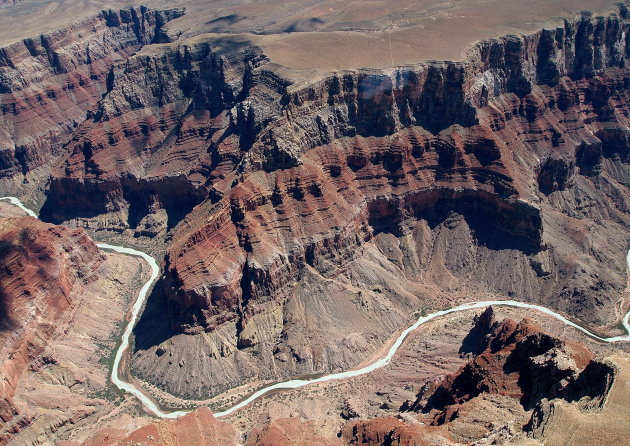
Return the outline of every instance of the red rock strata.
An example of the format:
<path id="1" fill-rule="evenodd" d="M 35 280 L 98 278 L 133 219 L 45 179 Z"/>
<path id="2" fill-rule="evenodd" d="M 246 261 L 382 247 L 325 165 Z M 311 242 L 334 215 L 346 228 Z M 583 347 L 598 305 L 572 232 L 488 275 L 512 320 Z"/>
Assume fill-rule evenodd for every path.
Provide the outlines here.
<path id="1" fill-rule="evenodd" d="M 48 341 L 56 334 L 61 322 L 69 318 L 80 300 L 76 293 L 76 284 L 89 280 L 102 259 L 97 248 L 82 229 L 72 230 L 47 224 L 30 217 L 0 219 L 0 310 L 2 349 L 0 353 L 0 374 L 2 378 L 0 406 L 0 416 L 6 431 L 15 433 L 21 427 L 17 425 L 11 426 L 11 420 L 19 411 L 11 399 L 23 372 L 37 362 L 45 363 L 48 359 L 40 356 Z"/>
<path id="2" fill-rule="evenodd" d="M 389 417 L 387 418 L 376 418 L 369 420 L 357 420 L 348 422 L 344 428 L 343 433 L 344 444 L 352 446 L 366 446 L 385 445 L 408 446 L 428 446 L 436 444 L 436 439 L 441 439 L 442 444 L 447 444 L 443 433 L 440 429 L 436 429 L 429 426 L 415 425 L 408 424 L 395 417 Z"/>
<path id="3" fill-rule="evenodd" d="M 176 420 L 163 420 L 143 427 L 127 435 L 118 433 L 112 430 L 97 433 L 94 437 L 82 443 L 83 446 L 134 446 L 173 445 L 190 445 L 219 446 L 236 445 L 236 431 L 228 424 L 217 420 L 207 408 L 200 408 Z M 58 446 L 72 446 L 78 444 L 73 442 L 61 442 Z"/>
<path id="4" fill-rule="evenodd" d="M 621 5 L 618 13 L 603 18 L 585 14 L 556 28 L 521 37 L 510 36 L 477 44 L 462 63 L 431 62 L 384 71 L 362 70 L 334 74 L 308 84 L 293 85 L 270 64 L 261 49 L 232 39 L 199 38 L 146 48 L 110 70 L 105 95 L 68 137 L 64 155 L 54 169 L 42 215 L 46 219 L 168 240 L 163 277 L 152 302 L 160 309 L 140 325 L 134 372 L 180 396 L 206 398 L 253 377 L 272 379 L 354 367 L 407 321 L 412 311 L 462 300 L 463 287 L 484 294 L 544 303 L 593 326 L 614 327 L 616 297 L 625 285 L 625 231 L 630 225 L 628 125 L 628 9 Z M 316 319 L 318 326 L 309 331 L 308 319 Z"/>
<path id="5" fill-rule="evenodd" d="M 592 400 L 602 401 L 610 389 L 614 376 L 614 371 L 610 366 L 594 360 L 591 353 L 581 344 L 564 342 L 543 333 L 526 318 L 519 323 L 509 319 L 498 322 L 494 321 L 492 307 L 479 318 L 476 326 L 464 342 L 462 350 L 474 352 L 473 358 L 458 371 L 424 387 L 415 402 L 410 405 L 408 409 L 433 414 L 433 424 L 440 425 L 456 419 L 460 409 L 471 410 L 463 404 L 485 394 L 503 395 L 518 400 L 526 410 L 534 408 L 543 400 L 559 398 L 576 402 L 586 395 Z"/>
<path id="6" fill-rule="evenodd" d="M 469 362 L 456 372 L 428 382 L 423 385 L 415 401 L 408 401 L 401 407 L 388 409 L 389 415 L 363 418 L 352 412 L 341 413 L 335 423 L 339 430 L 334 434 L 317 419 L 306 421 L 299 417 L 272 419 L 271 414 L 259 413 L 264 421 L 243 433 L 245 446 L 317 445 L 322 446 L 345 445 L 353 446 L 473 444 L 474 440 L 496 441 L 525 437 L 523 432 L 545 423 L 550 405 L 560 401 L 576 403 L 575 407 L 589 408 L 602 407 L 618 371 L 610 364 L 593 359 L 592 353 L 581 344 L 563 341 L 543 333 L 526 318 L 519 323 L 509 319 L 497 321 L 492 307 L 477 317 L 475 325 L 464 339 L 460 349 L 461 354 L 470 356 Z M 235 432 L 228 424 L 216 420 L 207 408 L 200 408 L 177 420 L 164 420 L 146 426 L 130 434 L 109 429 L 96 434 L 83 445 L 151 445 L 196 444 L 203 440 L 209 444 L 236 444 Z M 372 393 L 354 396 L 359 404 L 371 404 Z M 500 414 L 504 417 L 495 424 L 486 422 Z M 289 391 L 300 397 L 300 390 Z M 75 443 L 64 443 L 59 446 L 70 446 Z"/>
<path id="7" fill-rule="evenodd" d="M 160 42 L 166 39 L 162 31 L 163 24 L 182 13 L 174 11 L 158 12 L 142 8 L 102 11 L 99 15 L 82 20 L 67 27 L 21 41 L 0 49 L 0 128 L 0 144 L 0 178 L 27 172 L 47 163 L 63 152 L 62 148 L 78 124 L 85 120 L 88 111 L 94 107 L 111 86 L 111 68 L 113 64 L 132 55 L 146 44 Z"/>

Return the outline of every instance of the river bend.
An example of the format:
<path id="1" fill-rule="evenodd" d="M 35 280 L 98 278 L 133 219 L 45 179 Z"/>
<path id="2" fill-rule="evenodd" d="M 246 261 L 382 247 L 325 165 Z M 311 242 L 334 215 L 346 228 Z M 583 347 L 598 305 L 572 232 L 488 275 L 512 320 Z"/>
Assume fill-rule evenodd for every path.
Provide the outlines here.
<path id="1" fill-rule="evenodd" d="M 294 389 L 312 384 L 355 377 L 366 374 L 388 365 L 408 335 L 422 325 L 434 319 L 453 313 L 483 308 L 493 305 L 532 309 L 552 317 L 580 331 L 590 337 L 602 342 L 612 343 L 623 341 L 630 341 L 630 310 L 621 321 L 627 334 L 613 337 L 601 337 L 554 311 L 543 306 L 510 300 L 491 300 L 463 304 L 455 307 L 435 312 L 418 318 L 415 323 L 404 330 L 397 338 L 386 354 L 381 358 L 364 367 L 347 371 L 329 374 L 318 378 L 306 380 L 302 379 L 296 379 L 279 382 L 265 387 L 253 393 L 245 399 L 224 411 L 214 413 L 214 417 L 224 417 L 248 405 L 271 391 L 282 389 Z M 129 340 L 148 295 L 149 290 L 159 276 L 160 270 L 158 263 L 153 257 L 141 251 L 130 248 L 103 243 L 95 243 L 99 248 L 129 255 L 140 257 L 148 263 L 151 269 L 151 276 L 142 287 L 132 307 L 129 322 L 126 326 L 122 336 L 121 343 L 116 353 L 111 375 L 111 382 L 120 389 L 130 393 L 137 397 L 149 411 L 161 418 L 178 418 L 189 411 L 163 411 L 144 393 L 136 386 L 122 379 L 119 374 L 120 363 L 123 355 L 129 346 Z M 27 207 L 16 197 L 0 197 L 0 200 L 8 201 L 21 209 L 30 216 L 37 218 L 37 214 Z M 627 252 L 626 261 L 630 269 L 630 251 Z"/>

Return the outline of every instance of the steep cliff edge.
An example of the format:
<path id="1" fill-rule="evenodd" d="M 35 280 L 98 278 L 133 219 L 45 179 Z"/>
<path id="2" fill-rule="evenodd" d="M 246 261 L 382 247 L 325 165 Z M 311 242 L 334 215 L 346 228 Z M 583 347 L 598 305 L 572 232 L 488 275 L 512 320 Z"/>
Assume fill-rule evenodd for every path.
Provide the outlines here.
<path id="1" fill-rule="evenodd" d="M 11 426 L 11 420 L 18 412 L 12 400 L 16 386 L 22 375 L 35 360 L 46 361 L 41 355 L 50 339 L 58 333 L 60 322 L 69 318 L 76 309 L 82 297 L 76 293 L 80 283 L 87 283 L 94 279 L 93 274 L 103 259 L 97 248 L 82 229 L 72 230 L 47 224 L 30 217 L 0 219 L 0 309 L 2 349 L 0 355 L 2 390 L 0 404 L 0 418 L 3 423 L 3 434 L 12 429 L 14 433 L 20 430 L 20 426 Z M 23 424 L 29 420 L 19 420 Z"/>
<path id="2" fill-rule="evenodd" d="M 40 166 L 50 164 L 55 158 L 63 153 L 63 147 L 78 124 L 85 120 L 87 111 L 93 108 L 107 91 L 112 65 L 132 55 L 144 45 L 168 40 L 162 29 L 166 22 L 183 14 L 180 10 L 155 11 L 142 7 L 117 10 L 105 10 L 95 16 L 87 18 L 66 27 L 0 48 L 0 100 L 2 104 L 0 114 L 0 179 L 24 175 Z"/>
<path id="3" fill-rule="evenodd" d="M 139 327 L 134 371 L 180 396 L 203 398 L 253 378 L 268 379 L 342 369 L 360 362 L 422 307 L 435 307 L 470 299 L 470 295 L 499 296 L 543 303 L 593 326 L 612 331 L 617 323 L 616 300 L 624 286 L 629 174 L 627 139 L 627 8 L 622 5 L 618 13 L 603 18 L 584 14 L 556 29 L 479 43 L 463 63 L 431 62 L 388 70 L 361 70 L 332 74 L 314 83 L 290 84 L 259 48 L 233 36 L 200 36 L 174 44 L 152 45 L 112 68 L 107 94 L 72 134 L 65 157 L 56 165 L 42 214 L 47 220 L 121 232 L 124 236 L 157 237 L 168 242 L 164 276 Z"/>

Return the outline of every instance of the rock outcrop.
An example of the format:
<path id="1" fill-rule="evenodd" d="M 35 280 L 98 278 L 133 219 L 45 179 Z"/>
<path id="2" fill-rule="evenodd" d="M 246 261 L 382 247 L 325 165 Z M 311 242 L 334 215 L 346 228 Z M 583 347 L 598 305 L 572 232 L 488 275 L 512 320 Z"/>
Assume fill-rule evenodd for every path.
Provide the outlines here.
<path id="1" fill-rule="evenodd" d="M 418 424 L 413 425 L 404 422 L 398 418 L 392 417 L 386 418 L 376 418 L 369 420 L 358 420 L 347 423 L 342 432 L 342 437 L 345 445 L 354 446 L 391 445 L 401 446 L 405 445 L 422 446 L 426 446 L 438 444 L 447 444 L 445 438 L 439 434 L 436 429 Z"/>
<path id="2" fill-rule="evenodd" d="M 16 433 L 27 420 L 22 420 L 17 424 L 11 422 L 18 410 L 11 400 L 22 374 L 36 361 L 46 363 L 50 358 L 40 357 L 48 342 L 57 332 L 61 321 L 70 317 L 81 299 L 77 294 L 77 285 L 92 280 L 94 272 L 103 259 L 97 248 L 82 229 L 73 230 L 44 223 L 30 217 L 0 219 L 0 310 L 2 349 L 0 353 L 0 374 L 2 378 L 0 406 L 0 416 L 3 426 L 3 433 Z"/>
<path id="3" fill-rule="evenodd" d="M 141 7 L 116 10 L 104 10 L 99 14 L 60 29 L 15 43 L 0 49 L 0 98 L 2 105 L 0 112 L 0 177 L 8 177 L 26 173 L 40 166 L 51 163 L 54 158 L 64 153 L 64 146 L 77 126 L 86 119 L 87 114 L 108 91 L 111 85 L 112 65 L 127 58 L 139 50 L 143 45 L 169 41 L 162 29 L 166 22 L 181 15 L 182 11 L 155 11 Z"/>
<path id="4" fill-rule="evenodd" d="M 196 25 L 171 42 L 165 26 L 184 12 L 137 7 L 106 11 L 51 32 L 0 48 L 0 186 L 31 181 L 47 195 L 40 214 L 45 221 L 111 233 L 107 236 L 136 242 L 161 257 L 163 273 L 136 328 L 129 373 L 149 383 L 161 404 L 176 406 L 184 399 L 206 400 L 236 386 L 344 370 L 364 362 L 421 312 L 455 305 L 472 297 L 512 299 L 543 304 L 606 336 L 619 333 L 619 295 L 626 286 L 626 253 L 630 223 L 630 90 L 630 17 L 626 4 L 620 4 L 617 12 L 601 18 L 585 12 L 555 28 L 519 36 L 511 35 L 478 43 L 459 62 L 431 61 L 385 69 L 355 69 L 295 80 L 265 49 L 264 41 L 236 33 L 255 19 L 233 14 Z M 460 351 L 471 359 L 462 369 L 428 385 L 400 411 L 383 397 L 366 412 L 343 406 L 335 438 L 320 433 L 310 422 L 294 418 L 266 421 L 248 433 L 247 444 L 432 444 L 449 441 L 449 424 L 471 419 L 481 406 L 487 419 L 513 411 L 532 417 L 525 428 L 540 436 L 560 400 L 599 407 L 615 380 L 615 369 L 579 346 L 545 335 L 529 321 L 495 321 L 491 310 L 482 315 Z M 0 314 L 3 324 L 1 419 L 11 435 L 30 422 L 12 400 L 22 373 L 30 364 L 56 360 L 42 354 L 59 321 L 75 309 L 75 284 L 91 280 L 101 257 L 83 230 L 62 229 L 24 218 L 0 221 Z M 218 444 L 237 443 L 235 432 L 202 408 L 179 420 L 159 422 L 106 439 L 113 444 L 213 441 Z M 288 26 L 285 31 L 339 30 L 348 25 L 314 20 Z M 506 424 L 491 432 L 497 442 L 513 434 Z M 193 36 L 200 29 L 235 32 Z M 38 434 L 57 423 L 52 412 Z M 391 417 L 365 418 L 378 411 L 391 411 Z M 194 19 L 176 21 L 179 32 Z M 91 407 L 79 408 L 101 419 Z"/>
<path id="5" fill-rule="evenodd" d="M 469 356 L 471 360 L 456 372 L 427 382 L 415 381 L 421 388 L 417 400 L 409 400 L 401 407 L 383 404 L 375 416 L 375 407 L 391 390 L 391 382 L 384 383 L 383 376 L 393 377 L 396 373 L 390 370 L 370 382 L 359 377 L 345 389 L 360 387 L 365 394 L 353 394 L 353 403 L 338 401 L 337 409 L 343 406 L 343 411 L 335 418 L 327 404 L 311 399 L 318 395 L 324 399 L 334 391 L 331 386 L 291 391 L 269 398 L 276 401 L 269 405 L 264 403 L 257 410 L 250 407 L 240 416 L 230 416 L 228 420 L 241 425 L 241 443 L 247 446 L 280 445 L 351 445 L 359 446 L 400 445 L 501 444 L 519 444 L 527 441 L 527 435 L 545 441 L 545 431 L 562 422 L 561 410 L 579 417 L 606 418 L 606 409 L 618 414 L 618 397 L 624 397 L 623 377 L 628 371 L 620 367 L 620 359 L 602 361 L 594 359 L 592 353 L 582 344 L 561 341 L 541 331 L 526 318 L 519 323 L 509 319 L 497 320 L 493 309 L 489 308 L 475 318 L 474 325 L 464 338 L 460 350 L 462 357 Z M 201 438 L 210 443 L 221 441 L 231 445 L 236 434 L 226 424 L 215 419 L 206 408 L 200 408 L 176 421 L 168 420 L 146 426 L 131 434 L 110 429 L 103 430 L 82 444 L 168 444 L 175 439 L 192 442 Z M 415 339 L 416 347 L 407 345 L 407 353 L 395 358 L 395 362 L 415 359 L 423 363 L 441 352 L 428 353 L 416 349 L 427 342 L 427 332 Z M 443 323 L 435 336 L 445 336 L 444 325 L 454 325 L 452 321 Z M 276 409 L 283 413 L 304 411 L 310 415 L 279 415 Z M 359 415 L 353 407 L 358 408 L 373 415 Z M 63 443 L 59 446 L 70 446 L 76 443 Z M 467 328 L 457 331 L 463 336 Z M 403 383 L 415 382 L 408 377 Z M 424 367 L 416 363 L 416 371 Z M 628 429 L 621 428 L 620 435 Z"/>
<path id="6" fill-rule="evenodd" d="M 542 332 L 526 318 L 519 323 L 509 319 L 498 322 L 493 319 L 493 311 L 490 306 L 481 316 L 464 344 L 463 350 L 473 354 L 472 359 L 458 371 L 424 387 L 415 401 L 405 409 L 431 414 L 435 425 L 445 424 L 457 418 L 462 405 L 488 394 L 507 396 L 518 400 L 525 410 L 534 409 L 529 430 L 540 424 L 541 413 L 549 400 L 560 399 L 568 401 L 579 401 L 587 397 L 589 406 L 594 407 L 603 402 L 612 385 L 615 373 L 611 366 L 593 359 L 591 353 L 582 345 L 561 341 Z"/>

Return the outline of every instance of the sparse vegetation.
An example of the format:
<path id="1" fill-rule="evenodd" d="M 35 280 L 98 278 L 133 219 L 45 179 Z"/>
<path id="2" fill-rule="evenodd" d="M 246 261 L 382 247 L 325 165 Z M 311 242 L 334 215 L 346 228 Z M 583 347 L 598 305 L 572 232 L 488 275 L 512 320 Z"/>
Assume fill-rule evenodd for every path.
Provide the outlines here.
<path id="1" fill-rule="evenodd" d="M 125 392 L 119 389 L 111 383 L 110 379 L 115 359 L 116 354 L 122 342 L 122 335 L 127 325 L 127 319 L 124 317 L 115 323 L 115 327 L 107 343 L 96 343 L 96 353 L 99 358 L 98 363 L 104 366 L 107 371 L 107 384 L 105 388 L 90 394 L 91 397 L 100 398 L 119 403 L 124 399 Z M 130 290 L 124 304 L 124 314 L 126 314 L 129 303 L 134 301 L 138 291 L 143 286 L 143 266 L 141 262 L 130 282 Z"/>

